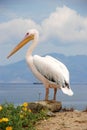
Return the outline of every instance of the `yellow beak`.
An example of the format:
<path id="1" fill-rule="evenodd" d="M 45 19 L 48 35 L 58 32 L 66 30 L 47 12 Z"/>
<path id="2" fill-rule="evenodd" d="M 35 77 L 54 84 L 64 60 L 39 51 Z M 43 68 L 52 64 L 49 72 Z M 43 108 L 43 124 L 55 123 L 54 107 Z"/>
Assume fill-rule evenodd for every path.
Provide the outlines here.
<path id="1" fill-rule="evenodd" d="M 34 39 L 34 35 L 31 35 L 27 37 L 22 40 L 11 52 L 7 57 L 8 58 L 14 54 L 15 53 L 26 44 L 30 41 Z"/>

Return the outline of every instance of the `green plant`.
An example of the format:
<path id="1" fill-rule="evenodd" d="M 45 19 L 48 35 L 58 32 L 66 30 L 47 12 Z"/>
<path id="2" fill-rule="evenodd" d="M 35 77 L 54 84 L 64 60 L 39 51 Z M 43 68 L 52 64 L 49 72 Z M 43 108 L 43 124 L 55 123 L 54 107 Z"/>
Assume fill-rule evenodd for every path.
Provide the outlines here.
<path id="1" fill-rule="evenodd" d="M 47 117 L 46 114 L 45 110 L 43 110 L 43 109 L 36 113 L 33 113 L 28 107 L 29 103 L 25 103 L 19 106 L 13 106 L 15 105 L 10 103 L 7 103 L 0 105 L 0 130 L 18 130 L 16 129 L 23 130 L 35 130 L 35 126 L 34 128 L 35 123 L 39 120 L 41 120 Z"/>

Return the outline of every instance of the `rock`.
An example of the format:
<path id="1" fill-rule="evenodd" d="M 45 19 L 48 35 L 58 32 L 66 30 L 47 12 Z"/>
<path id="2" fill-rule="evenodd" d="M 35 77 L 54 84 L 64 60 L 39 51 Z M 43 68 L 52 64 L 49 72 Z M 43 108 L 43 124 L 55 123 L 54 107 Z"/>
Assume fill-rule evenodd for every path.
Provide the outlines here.
<path id="1" fill-rule="evenodd" d="M 56 116 L 53 112 L 49 111 L 47 112 L 47 116 L 51 117 L 55 117 Z"/>
<path id="2" fill-rule="evenodd" d="M 46 101 L 40 101 L 29 103 L 29 104 L 28 108 L 31 109 L 32 112 L 38 112 L 43 109 L 47 109 L 52 112 L 57 112 L 61 110 L 62 109 L 62 105 L 61 102 L 50 100 Z"/>
<path id="3" fill-rule="evenodd" d="M 46 101 L 41 101 L 35 102 L 41 105 L 46 108 L 52 112 L 57 112 L 61 110 L 62 109 L 62 105 L 61 102 L 50 100 Z"/>
<path id="4" fill-rule="evenodd" d="M 30 109 L 33 113 L 40 112 L 40 110 L 45 109 L 45 105 L 44 107 L 42 104 L 31 102 L 33 103 L 29 103 L 28 109 Z"/>

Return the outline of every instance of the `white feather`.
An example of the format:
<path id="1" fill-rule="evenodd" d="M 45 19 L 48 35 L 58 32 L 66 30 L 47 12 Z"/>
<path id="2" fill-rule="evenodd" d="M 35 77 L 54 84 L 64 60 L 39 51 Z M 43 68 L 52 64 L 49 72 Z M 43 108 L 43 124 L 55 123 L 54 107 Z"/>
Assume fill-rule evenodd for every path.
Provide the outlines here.
<path id="1" fill-rule="evenodd" d="M 49 80 L 51 80 L 51 79 L 55 81 L 56 84 L 58 84 L 62 85 L 64 82 L 64 80 L 68 80 L 66 81 L 69 82 L 69 73 L 65 65 L 59 61 L 58 61 L 54 58 L 50 57 L 52 56 L 41 57 L 37 55 L 36 54 L 33 58 L 33 62 L 37 70 L 45 77 Z"/>
<path id="2" fill-rule="evenodd" d="M 46 58 L 52 62 L 54 63 L 52 64 L 55 64 L 57 68 L 56 67 L 57 71 L 61 71 L 61 73 L 67 82 L 69 82 L 69 72 L 67 68 L 63 63 L 56 59 L 50 56 L 46 56 Z"/>
<path id="3" fill-rule="evenodd" d="M 44 85 L 46 89 L 45 100 L 48 100 L 49 88 L 52 84 L 54 89 L 54 98 L 53 98 L 55 101 L 56 97 L 56 91 L 54 86 L 54 82 L 56 87 L 58 84 L 58 88 L 60 85 L 61 90 L 66 94 L 71 95 L 73 95 L 73 93 L 69 86 L 69 72 L 66 66 L 61 62 L 50 56 L 43 57 L 37 56 L 39 55 L 32 56 L 32 53 L 36 46 L 37 46 L 38 42 L 39 34 L 37 30 L 36 29 L 32 29 L 30 30 L 26 33 L 26 34 L 24 38 L 12 51 L 8 56 L 8 58 L 11 56 L 27 43 L 29 41 L 33 40 L 33 42 L 28 49 L 26 56 L 26 59 L 28 64 L 30 68 L 34 74 Z M 52 82 L 51 84 L 48 82 Z"/>
<path id="4" fill-rule="evenodd" d="M 70 85 L 68 89 L 67 86 L 63 87 L 65 82 L 66 81 L 69 85 L 69 72 L 67 68 L 64 64 L 52 57 L 51 56 L 41 57 L 37 55 L 36 54 L 33 58 L 33 63 L 38 71 L 46 78 L 50 81 L 48 82 L 52 82 L 56 84 L 56 85 L 60 85 L 60 87 L 63 92 L 64 93 L 70 96 L 74 95 L 73 94 L 73 91 L 71 90 Z"/>

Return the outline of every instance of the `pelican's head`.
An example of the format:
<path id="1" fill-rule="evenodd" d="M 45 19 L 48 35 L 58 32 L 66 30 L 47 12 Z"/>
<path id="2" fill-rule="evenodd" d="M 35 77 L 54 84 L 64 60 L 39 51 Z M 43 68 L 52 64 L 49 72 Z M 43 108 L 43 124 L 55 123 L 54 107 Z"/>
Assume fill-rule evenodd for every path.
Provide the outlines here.
<path id="1" fill-rule="evenodd" d="M 14 54 L 15 53 L 26 44 L 30 41 L 33 40 L 38 40 L 39 34 L 37 30 L 35 29 L 31 29 L 30 31 L 29 29 L 25 35 L 24 39 L 15 47 L 7 57 L 8 58 Z"/>

